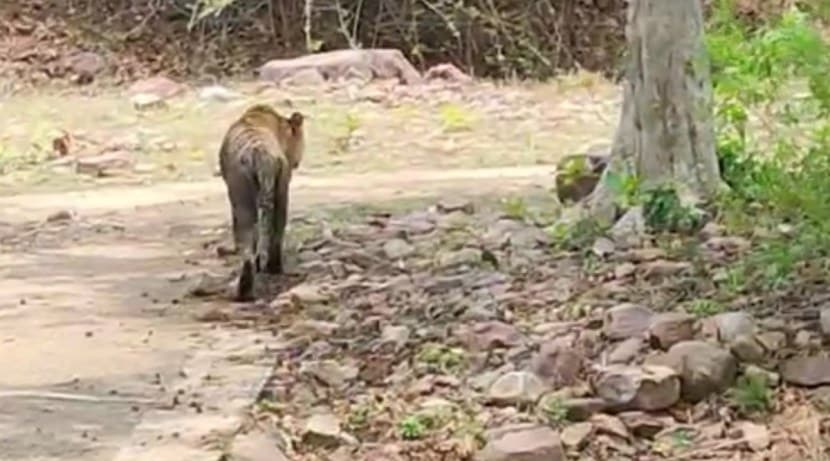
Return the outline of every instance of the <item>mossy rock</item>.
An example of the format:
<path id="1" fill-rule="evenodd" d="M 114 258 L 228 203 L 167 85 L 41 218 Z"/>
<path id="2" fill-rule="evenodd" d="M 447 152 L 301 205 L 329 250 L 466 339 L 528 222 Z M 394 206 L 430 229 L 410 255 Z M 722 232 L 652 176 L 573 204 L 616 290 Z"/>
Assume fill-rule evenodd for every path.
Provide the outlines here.
<path id="1" fill-rule="evenodd" d="M 557 196 L 562 204 L 578 202 L 590 195 L 599 181 L 604 170 L 608 163 L 608 155 L 594 153 L 597 149 L 592 149 L 589 153 L 570 155 L 562 158 L 557 164 L 556 183 Z"/>

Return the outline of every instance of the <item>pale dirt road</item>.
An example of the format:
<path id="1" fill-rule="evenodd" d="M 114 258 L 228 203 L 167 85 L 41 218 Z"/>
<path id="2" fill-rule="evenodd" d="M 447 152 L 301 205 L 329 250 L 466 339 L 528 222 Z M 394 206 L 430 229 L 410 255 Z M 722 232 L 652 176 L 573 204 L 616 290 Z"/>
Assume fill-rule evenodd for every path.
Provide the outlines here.
<path id="1" fill-rule="evenodd" d="M 270 370 L 269 356 L 264 352 L 270 334 L 237 330 L 194 321 L 193 310 L 207 306 L 179 302 L 189 280 L 181 275 L 218 267 L 219 262 L 200 248 L 214 230 L 226 225 L 228 212 L 222 183 L 217 179 L 198 183 L 181 183 L 142 187 L 112 187 L 83 192 L 0 197 L 0 449 L 0 460 L 123 461 L 201 461 L 217 459 Z M 292 215 L 319 204 L 378 201 L 452 193 L 469 194 L 502 192 L 552 184 L 551 166 L 507 169 L 460 170 L 315 178 L 298 176 L 292 187 Z M 78 216 L 67 224 L 44 224 L 45 217 L 59 210 L 73 210 Z M 22 234 L 28 244 L 9 240 Z"/>

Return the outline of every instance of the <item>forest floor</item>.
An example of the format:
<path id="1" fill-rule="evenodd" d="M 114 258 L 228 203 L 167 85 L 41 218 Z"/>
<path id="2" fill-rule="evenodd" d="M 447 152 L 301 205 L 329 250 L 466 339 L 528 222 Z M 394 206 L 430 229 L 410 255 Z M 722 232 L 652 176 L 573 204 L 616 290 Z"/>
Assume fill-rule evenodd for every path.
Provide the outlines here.
<path id="1" fill-rule="evenodd" d="M 747 362 L 787 361 L 799 351 L 820 349 L 816 307 L 808 305 L 783 324 L 766 320 L 775 301 L 753 293 L 723 298 L 741 287 L 717 283 L 726 267 L 753 243 L 750 238 L 730 237 L 711 226 L 694 239 L 656 238 L 644 248 L 623 249 L 587 231 L 570 239 L 584 241 L 580 252 L 562 247 L 562 238 L 547 231 L 559 206 L 551 192 L 556 159 L 610 141 L 620 107 L 617 87 L 583 75 L 546 85 L 392 86 L 383 83 L 298 90 L 228 85 L 239 96 L 224 102 L 188 91 L 157 108 L 136 110 L 123 92 L 102 87 L 85 91 L 23 93 L 1 100 L 0 175 L 0 358 L 0 452 L 5 460 L 217 460 L 227 454 L 252 461 L 282 459 L 336 460 L 463 459 L 502 460 L 521 454 L 527 459 L 823 459 L 825 418 L 811 401 L 827 399 L 827 392 L 744 386 L 730 397 L 714 396 L 695 403 L 677 403 L 678 379 L 639 365 L 679 342 L 687 348 L 667 353 L 703 357 L 704 387 L 731 388 L 738 364 L 732 354 L 697 339 L 715 327 L 718 337 L 737 336 L 751 323 L 754 341 L 734 350 L 744 374 Z M 222 290 L 235 267 L 217 255 L 216 246 L 229 243 L 228 210 L 221 181 L 214 176 L 216 148 L 228 123 L 254 100 L 307 114 L 308 154 L 293 183 L 287 262 L 292 275 L 268 280 L 260 300 L 246 305 L 225 300 Z M 605 411 L 606 404 L 629 391 L 601 384 L 636 377 L 651 384 L 626 411 Z M 803 383 L 805 368 L 824 379 L 830 366 L 822 362 L 758 374 Z M 74 162 L 92 164 L 93 175 L 75 169 Z M 120 167 L 97 169 L 102 155 Z M 746 416 L 760 404 L 768 412 Z M 633 367 L 610 371 L 614 363 Z"/>

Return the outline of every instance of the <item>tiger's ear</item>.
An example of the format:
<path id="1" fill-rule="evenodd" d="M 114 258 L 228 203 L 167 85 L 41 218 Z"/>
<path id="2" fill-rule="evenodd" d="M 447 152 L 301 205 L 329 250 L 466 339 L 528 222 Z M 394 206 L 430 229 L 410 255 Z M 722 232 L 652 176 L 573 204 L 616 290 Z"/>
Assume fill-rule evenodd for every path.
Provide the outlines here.
<path id="1" fill-rule="evenodd" d="M 298 112 L 293 112 L 295 113 L 292 113 L 288 120 L 289 124 L 292 128 L 297 129 L 301 128 L 303 124 L 304 118 L 302 114 Z"/>

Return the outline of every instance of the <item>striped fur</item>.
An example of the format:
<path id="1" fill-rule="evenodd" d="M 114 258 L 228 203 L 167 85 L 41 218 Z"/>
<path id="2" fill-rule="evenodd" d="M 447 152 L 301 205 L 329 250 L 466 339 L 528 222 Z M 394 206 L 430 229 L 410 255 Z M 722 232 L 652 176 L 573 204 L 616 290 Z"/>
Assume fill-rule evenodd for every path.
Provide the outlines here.
<path id="1" fill-rule="evenodd" d="M 283 273 L 282 254 L 284 233 L 287 222 L 289 186 L 293 171 L 301 162 L 304 151 L 303 116 L 296 112 L 286 119 L 266 104 L 258 104 L 248 108 L 242 116 L 232 124 L 226 133 L 219 152 L 220 173 L 226 185 L 231 208 L 232 222 L 235 250 L 241 257 L 242 264 L 236 296 L 241 300 L 252 299 L 254 290 L 254 273 L 264 270 L 269 273 Z"/>

